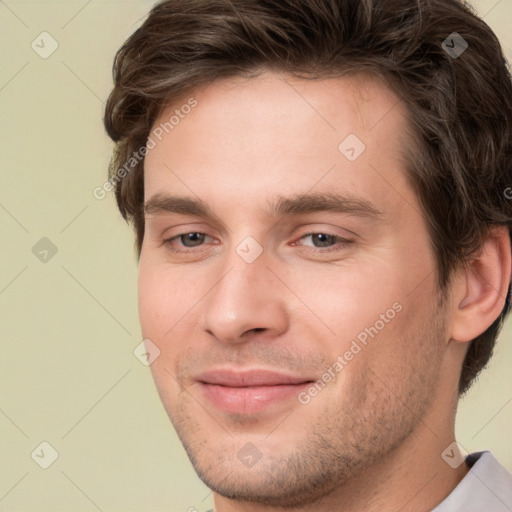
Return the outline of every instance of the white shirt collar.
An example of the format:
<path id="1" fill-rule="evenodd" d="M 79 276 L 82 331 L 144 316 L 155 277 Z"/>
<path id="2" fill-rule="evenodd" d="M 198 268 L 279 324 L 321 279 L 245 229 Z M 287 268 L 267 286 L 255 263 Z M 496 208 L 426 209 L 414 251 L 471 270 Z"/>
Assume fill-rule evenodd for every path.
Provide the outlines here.
<path id="1" fill-rule="evenodd" d="M 446 499 L 431 511 L 433 512 L 512 512 L 512 475 L 496 459 L 490 451 L 472 453 L 466 460 L 471 469 Z"/>

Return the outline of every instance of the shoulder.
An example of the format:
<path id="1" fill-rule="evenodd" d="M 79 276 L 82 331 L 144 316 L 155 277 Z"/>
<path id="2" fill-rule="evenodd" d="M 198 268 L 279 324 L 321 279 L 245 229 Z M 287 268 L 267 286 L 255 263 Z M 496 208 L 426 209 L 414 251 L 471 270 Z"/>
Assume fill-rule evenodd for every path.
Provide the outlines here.
<path id="1" fill-rule="evenodd" d="M 512 508 L 512 474 L 498 462 L 490 451 L 475 452 L 467 457 L 466 462 L 471 468 L 465 477 L 446 499 L 431 512 L 486 512 L 490 510 L 494 512 L 510 512 Z"/>

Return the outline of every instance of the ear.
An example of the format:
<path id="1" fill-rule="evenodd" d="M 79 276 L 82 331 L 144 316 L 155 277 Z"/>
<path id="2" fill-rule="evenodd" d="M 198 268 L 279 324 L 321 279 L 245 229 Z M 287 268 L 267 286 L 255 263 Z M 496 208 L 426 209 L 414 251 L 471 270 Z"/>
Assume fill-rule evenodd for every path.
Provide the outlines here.
<path id="1" fill-rule="evenodd" d="M 461 342 L 468 342 L 480 335 L 496 320 L 504 307 L 511 278 L 511 242 L 507 227 L 501 226 L 491 228 L 478 254 L 474 255 L 467 265 L 456 273 L 452 282 L 452 308 L 450 318 L 450 339 Z"/>

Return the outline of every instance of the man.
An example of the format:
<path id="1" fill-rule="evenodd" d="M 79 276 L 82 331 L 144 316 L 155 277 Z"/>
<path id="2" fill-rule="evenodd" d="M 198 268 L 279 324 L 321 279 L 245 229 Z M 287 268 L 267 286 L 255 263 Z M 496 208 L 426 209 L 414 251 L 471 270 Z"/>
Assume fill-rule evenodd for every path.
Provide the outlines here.
<path id="1" fill-rule="evenodd" d="M 489 28 L 457 0 L 170 0 L 157 4 L 145 22 L 119 50 L 114 67 L 115 86 L 106 106 L 105 127 L 116 144 L 110 176 L 122 216 L 135 226 L 139 264 L 139 314 L 148 357 L 161 400 L 200 478 L 214 491 L 215 511 L 503 511 L 512 510 L 512 477 L 489 452 L 466 455 L 453 437 L 457 402 L 489 359 L 504 317 L 510 310 L 512 200 L 512 84 L 498 41 Z"/>

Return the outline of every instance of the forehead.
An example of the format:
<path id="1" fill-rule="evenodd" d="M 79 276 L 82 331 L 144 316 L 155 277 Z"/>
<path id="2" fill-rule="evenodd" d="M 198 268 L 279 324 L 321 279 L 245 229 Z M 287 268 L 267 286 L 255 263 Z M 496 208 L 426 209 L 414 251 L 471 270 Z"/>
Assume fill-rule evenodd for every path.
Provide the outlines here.
<path id="1" fill-rule="evenodd" d="M 397 170 L 403 173 L 406 166 L 404 148 L 408 131 L 405 106 L 383 81 L 371 75 L 363 74 L 323 80 L 303 80 L 283 74 L 266 72 L 255 78 L 233 78 L 220 80 L 192 91 L 163 110 L 153 126 L 152 136 L 156 143 L 145 157 L 145 199 L 163 190 L 173 189 L 190 196 L 195 195 L 208 200 L 211 193 L 223 193 L 243 205 L 249 185 L 255 196 L 278 192 L 304 193 L 317 183 L 325 191 L 342 182 L 351 195 L 366 196 L 370 187 L 377 184 L 379 174 L 395 189 L 394 196 L 404 188 L 403 177 L 396 175 Z M 160 129 L 158 141 L 154 135 Z"/>
<path id="2" fill-rule="evenodd" d="M 279 122 L 281 116 L 306 115 L 315 116 L 333 130 L 344 129 L 339 122 L 341 116 L 360 132 L 371 131 L 394 109 L 396 115 L 389 117 L 388 122 L 396 121 L 401 117 L 405 118 L 406 108 L 397 95 L 381 77 L 369 72 L 359 72 L 326 79 L 304 79 L 291 76 L 283 72 L 262 71 L 258 76 L 249 78 L 238 76 L 217 80 L 192 90 L 175 99 L 161 111 L 153 127 L 164 124 L 193 97 L 197 100 L 199 107 L 186 117 L 192 117 L 197 121 L 205 117 L 219 121 L 218 114 L 227 122 L 232 116 L 244 111 L 253 115 L 244 120 L 250 125 L 252 119 L 275 123 Z M 264 104 L 273 106 L 269 117 L 265 118 Z M 221 122 L 217 124 L 220 130 L 225 123 Z M 173 131 L 179 127 L 173 126 Z"/>

